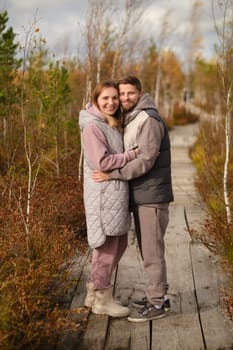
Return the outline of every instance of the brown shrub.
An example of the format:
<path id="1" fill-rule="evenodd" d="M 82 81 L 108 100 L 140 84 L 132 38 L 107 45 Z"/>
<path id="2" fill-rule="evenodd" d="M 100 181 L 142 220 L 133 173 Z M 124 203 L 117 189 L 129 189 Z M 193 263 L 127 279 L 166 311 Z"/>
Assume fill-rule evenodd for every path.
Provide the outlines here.
<path id="1" fill-rule="evenodd" d="M 60 329 L 68 327 L 79 327 L 79 324 L 70 323 L 66 317 L 67 309 L 59 307 L 60 293 L 67 293 L 68 285 L 68 277 L 67 270 L 71 258 L 76 254 L 84 254 L 87 247 L 85 218 L 82 197 L 82 183 L 78 181 L 76 169 L 71 170 L 59 178 L 43 176 L 39 178 L 32 200 L 30 219 L 30 233 L 27 237 L 16 197 L 12 199 L 10 205 L 6 191 L 2 196 L 0 207 L 0 281 L 1 285 L 0 308 L 0 343 L 3 349 L 35 349 L 48 348 L 55 341 Z M 28 237 L 29 255 L 27 249 L 27 239 Z"/>
<path id="2" fill-rule="evenodd" d="M 177 103 L 176 102 L 173 113 L 173 121 L 174 125 L 184 125 L 197 122 L 199 120 L 199 116 L 192 112 L 186 108 L 185 109 L 185 105 Z"/>

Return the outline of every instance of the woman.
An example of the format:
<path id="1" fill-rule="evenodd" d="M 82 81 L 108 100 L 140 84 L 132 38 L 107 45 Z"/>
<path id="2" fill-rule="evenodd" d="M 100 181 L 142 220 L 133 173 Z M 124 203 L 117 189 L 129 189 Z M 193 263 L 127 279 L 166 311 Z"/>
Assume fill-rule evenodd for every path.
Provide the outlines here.
<path id="1" fill-rule="evenodd" d="M 117 84 L 112 81 L 105 81 L 98 84 L 93 92 L 92 103 L 87 104 L 86 109 L 80 112 L 79 121 L 82 137 L 82 141 L 84 153 L 84 202 L 86 218 L 88 242 L 93 251 L 90 277 L 87 286 L 87 295 L 85 301 L 85 306 L 91 307 L 93 313 L 100 314 L 104 314 L 115 317 L 123 317 L 129 315 L 129 308 L 123 306 L 118 302 L 113 299 L 111 280 L 112 274 L 127 246 L 127 232 L 130 227 L 130 216 L 128 208 L 128 186 L 127 182 L 118 180 L 96 183 L 92 178 L 92 173 L 95 168 L 101 171 L 109 171 L 114 169 L 123 167 L 126 163 L 136 158 L 136 151 L 133 149 L 123 153 L 123 140 L 121 128 L 121 123 L 119 103 L 119 97 Z"/>

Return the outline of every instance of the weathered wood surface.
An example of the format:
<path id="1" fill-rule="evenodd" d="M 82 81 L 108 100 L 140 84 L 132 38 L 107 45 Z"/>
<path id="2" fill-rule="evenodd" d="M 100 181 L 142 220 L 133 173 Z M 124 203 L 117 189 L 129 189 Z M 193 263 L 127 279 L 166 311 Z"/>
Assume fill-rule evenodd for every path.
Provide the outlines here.
<path id="1" fill-rule="evenodd" d="M 184 213 L 185 208 L 189 225 L 197 228 L 200 221 L 205 215 L 199 198 L 194 187 L 195 170 L 188 155 L 188 147 L 194 142 L 197 129 L 196 125 L 184 127 L 178 127 L 171 132 L 172 154 L 173 180 L 175 199 L 170 208 L 170 220 L 166 236 L 166 252 L 169 286 L 169 294 L 171 301 L 171 312 L 163 319 L 142 323 L 128 323 L 127 318 L 117 319 L 106 316 L 95 315 L 89 312 L 87 326 L 83 336 L 70 342 L 66 340 L 58 345 L 58 349 L 95 350 L 163 350 L 233 349 L 233 325 L 227 318 L 221 305 L 221 289 L 226 281 L 225 275 L 222 271 L 217 259 L 204 247 L 192 241 L 186 228 Z M 133 228 L 129 238 L 128 248 L 117 269 L 114 282 L 115 288 L 115 297 L 126 305 L 131 305 L 131 299 L 143 295 L 145 277 L 139 252 L 134 239 Z M 83 305 L 85 294 L 85 282 L 90 266 L 86 262 L 78 282 L 76 291 L 71 304 L 71 309 L 76 309 Z"/>

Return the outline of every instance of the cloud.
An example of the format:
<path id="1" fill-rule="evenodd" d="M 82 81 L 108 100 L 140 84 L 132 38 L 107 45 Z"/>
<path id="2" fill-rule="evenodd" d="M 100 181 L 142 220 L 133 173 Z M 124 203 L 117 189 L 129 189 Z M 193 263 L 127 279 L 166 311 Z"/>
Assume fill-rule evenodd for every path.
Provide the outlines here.
<path id="1" fill-rule="evenodd" d="M 58 55 L 62 55 L 63 51 L 76 54 L 80 46 L 82 46 L 82 39 L 78 22 L 82 24 L 85 19 L 88 1 L 78 0 L 18 0 L 2 0 L 0 9 L 8 11 L 9 17 L 9 23 L 19 35 L 21 41 L 23 36 L 33 21 L 36 14 L 37 24 L 40 29 L 40 35 L 46 39 L 48 47 Z M 169 39 L 169 45 L 179 53 L 183 51 L 182 46 L 184 43 L 184 36 L 187 31 L 192 2 L 181 0 L 141 0 L 144 7 L 144 14 L 142 19 L 143 27 L 143 31 L 146 41 L 153 37 L 156 43 L 161 29 L 161 20 L 168 8 L 171 11 L 169 18 L 173 34 Z M 209 1 L 204 1 L 203 6 L 203 10 L 199 19 L 200 27 L 200 32 L 203 36 L 204 42 L 204 52 L 208 57 L 213 53 L 214 30 Z"/>
<path id="2" fill-rule="evenodd" d="M 48 46 L 56 54 L 60 55 L 66 46 L 70 46 L 70 51 L 74 49 L 75 38 L 79 30 L 78 22 L 84 20 L 87 3 L 81 0 L 49 0 L 51 1 L 43 0 L 22 0 L 18 1 L 12 0 L 5 0 L 1 6 L 1 10 L 7 10 L 9 17 L 9 23 L 18 35 L 18 40 L 23 43 L 25 39 L 25 35 L 33 23 L 36 22 L 36 26 L 40 28 L 40 35 L 45 38 Z"/>
<path id="3" fill-rule="evenodd" d="M 181 58 L 185 51 L 185 47 L 187 44 L 189 31 L 191 27 L 191 21 L 190 21 L 193 2 L 181 0 L 159 0 L 155 2 L 153 0 L 151 6 L 146 11 L 145 16 L 145 20 L 148 24 L 148 34 L 154 38 L 155 42 L 159 42 L 159 36 L 161 32 L 161 24 L 165 14 L 169 11 L 169 15 L 167 18 L 170 29 L 170 34 L 168 37 L 167 45 L 177 53 Z M 211 1 L 203 1 L 197 19 L 197 33 L 199 33 L 203 40 L 203 53 L 204 57 L 209 58 L 214 55 L 214 42 L 216 41 L 216 37 L 211 10 Z"/>

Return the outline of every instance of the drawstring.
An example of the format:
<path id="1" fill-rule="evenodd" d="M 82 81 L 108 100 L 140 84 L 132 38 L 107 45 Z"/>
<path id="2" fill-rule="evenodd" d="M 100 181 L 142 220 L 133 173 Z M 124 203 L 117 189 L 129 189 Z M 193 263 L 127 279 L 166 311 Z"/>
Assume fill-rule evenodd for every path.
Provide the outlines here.
<path id="1" fill-rule="evenodd" d="M 80 182 L 83 174 L 83 169 L 84 153 L 82 143 L 82 133 L 80 138 L 81 142 L 81 146 L 80 155 L 79 161 L 78 174 L 78 179 Z"/>

